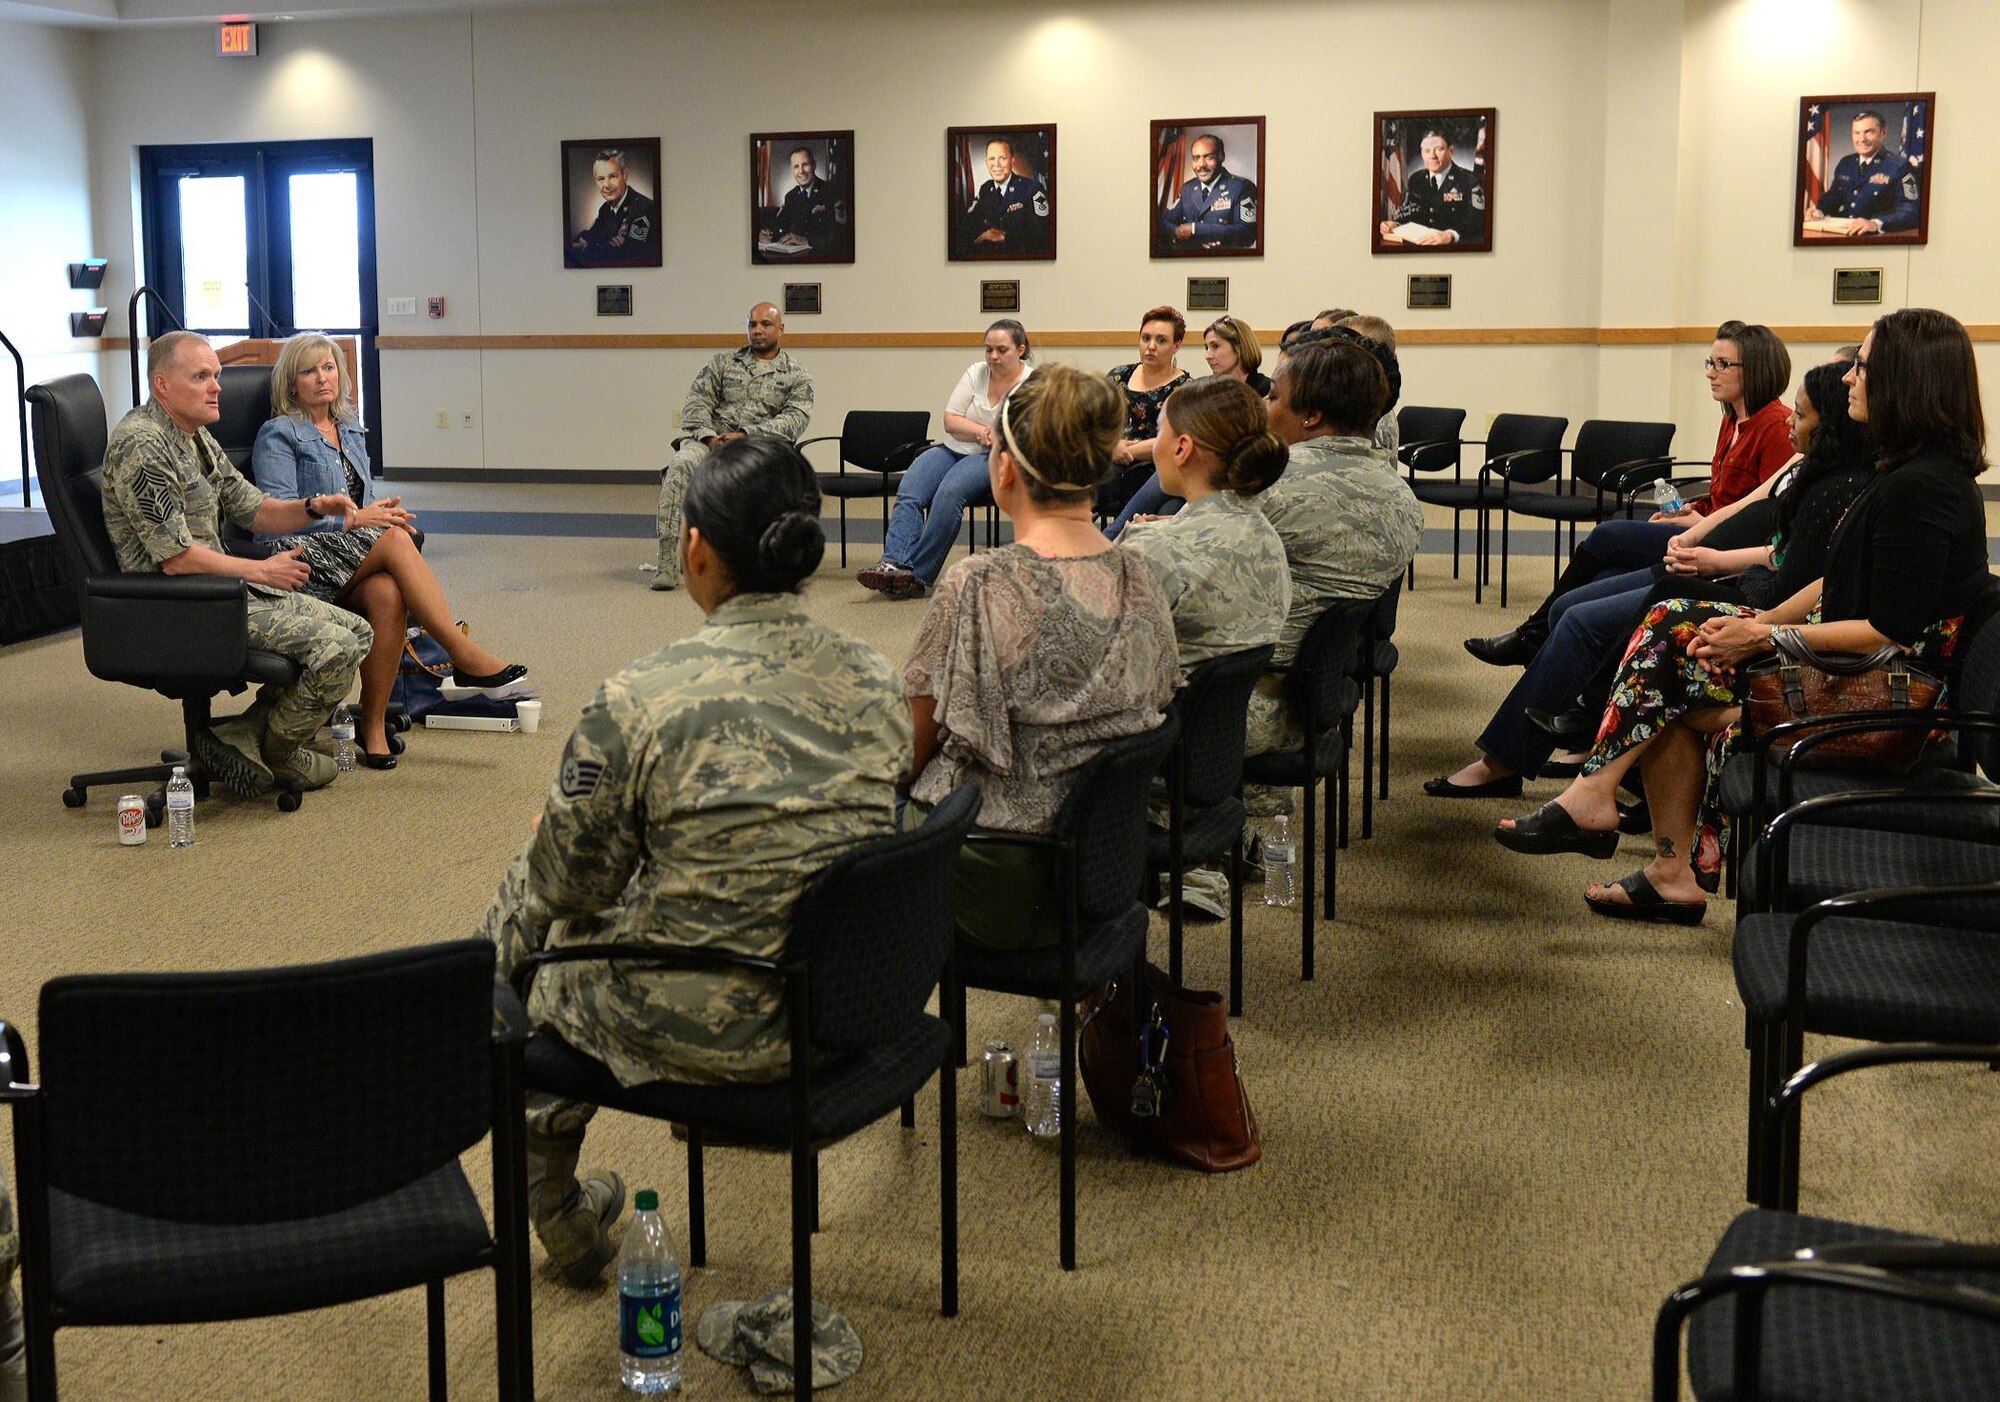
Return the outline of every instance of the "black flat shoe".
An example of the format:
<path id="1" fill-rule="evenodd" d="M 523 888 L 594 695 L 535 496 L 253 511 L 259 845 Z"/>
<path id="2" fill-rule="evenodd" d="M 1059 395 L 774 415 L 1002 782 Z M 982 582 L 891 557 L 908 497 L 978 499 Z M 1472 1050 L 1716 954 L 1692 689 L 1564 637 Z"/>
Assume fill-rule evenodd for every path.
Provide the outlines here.
<path id="1" fill-rule="evenodd" d="M 1536 777 L 1543 779 L 1570 779 L 1579 775 L 1583 766 L 1583 761 L 1560 761 L 1552 760 L 1545 763 L 1538 769 Z"/>
<path id="2" fill-rule="evenodd" d="M 450 683 L 455 686 L 476 689 L 491 689 L 503 687 L 519 680 L 527 674 L 528 668 L 523 664 L 508 664 L 499 671 L 488 675 L 472 674 L 455 670 Z"/>
<path id="3" fill-rule="evenodd" d="M 1567 748 L 1582 749 L 1594 742 L 1598 728 L 1599 717 L 1579 708 L 1571 708 L 1557 713 L 1529 706 L 1523 710 L 1523 716 L 1535 727 Z"/>
<path id="4" fill-rule="evenodd" d="M 1643 799 L 1631 804 L 1620 804 L 1619 830 L 1630 835 L 1644 835 L 1652 832 L 1652 824 L 1648 805 Z"/>
<path id="5" fill-rule="evenodd" d="M 1523 791 L 1523 778 L 1515 775 L 1475 785 L 1461 785 L 1450 782 L 1449 776 L 1439 776 L 1423 782 L 1423 791 L 1430 796 L 1444 798 L 1519 798 Z"/>
<path id="6" fill-rule="evenodd" d="M 1594 831 L 1581 829 L 1570 815 L 1556 802 L 1550 801 L 1532 813 L 1516 820 L 1513 828 L 1496 826 L 1494 836 L 1505 848 L 1526 854 L 1541 855 L 1576 852 L 1601 859 L 1613 857 L 1617 849 L 1620 835 L 1616 830 Z"/>
<path id="7" fill-rule="evenodd" d="M 1538 631 L 1518 627 L 1505 633 L 1484 638 L 1465 639 L 1463 645 L 1466 651 L 1480 661 L 1495 666 L 1526 666 L 1536 654 L 1546 637 Z"/>
<path id="8" fill-rule="evenodd" d="M 1616 902 L 1585 894 L 1586 902 L 1594 912 L 1614 919 L 1691 926 L 1700 924 L 1705 915 L 1706 901 L 1690 902 L 1664 900 L 1641 870 L 1609 884 L 1626 892 L 1627 902 Z"/>
<path id="9" fill-rule="evenodd" d="M 356 749 L 355 758 L 360 766 L 373 770 L 383 771 L 396 769 L 398 762 L 396 754 L 379 755 L 362 749 Z"/>

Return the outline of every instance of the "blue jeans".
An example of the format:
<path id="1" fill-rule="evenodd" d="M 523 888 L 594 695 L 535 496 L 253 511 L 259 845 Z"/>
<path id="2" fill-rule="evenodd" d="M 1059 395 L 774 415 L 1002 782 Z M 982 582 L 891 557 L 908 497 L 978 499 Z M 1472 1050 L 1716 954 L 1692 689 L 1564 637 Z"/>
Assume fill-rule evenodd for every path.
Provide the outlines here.
<path id="1" fill-rule="evenodd" d="M 1552 632 L 1494 714 L 1476 743 L 1488 759 L 1532 777 L 1555 751 L 1553 739 L 1525 718 L 1529 708 L 1558 712 L 1568 709 L 1604 658 L 1605 652 L 1622 641 L 1654 582 L 1650 567 L 1604 576 L 1561 597 L 1551 611 Z"/>
<path id="2" fill-rule="evenodd" d="M 1184 499 L 1168 496 L 1164 491 L 1157 471 L 1132 496 L 1105 535 L 1114 540 L 1134 516 L 1141 514 L 1173 515 L 1186 503 Z"/>
<path id="3" fill-rule="evenodd" d="M 1685 523 L 1655 522 L 1614 518 L 1596 525 L 1578 550 L 1588 553 L 1602 569 L 1631 570 L 1650 567 L 1661 562 L 1668 542 L 1687 528 Z"/>
<path id="4" fill-rule="evenodd" d="M 966 506 L 992 502 L 986 452 L 960 454 L 944 446 L 933 446 L 916 459 L 901 480 L 883 549 L 883 559 L 908 568 L 925 587 L 934 584 L 957 538 Z"/>

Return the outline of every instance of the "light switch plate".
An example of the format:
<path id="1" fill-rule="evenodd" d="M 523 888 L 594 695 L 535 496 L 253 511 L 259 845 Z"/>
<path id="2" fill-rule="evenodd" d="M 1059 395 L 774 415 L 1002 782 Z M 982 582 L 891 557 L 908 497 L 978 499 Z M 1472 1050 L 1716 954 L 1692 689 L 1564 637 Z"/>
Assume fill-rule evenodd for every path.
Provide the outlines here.
<path id="1" fill-rule="evenodd" d="M 393 316 L 414 316 L 416 312 L 416 297 L 390 297 L 387 302 L 387 314 Z"/>

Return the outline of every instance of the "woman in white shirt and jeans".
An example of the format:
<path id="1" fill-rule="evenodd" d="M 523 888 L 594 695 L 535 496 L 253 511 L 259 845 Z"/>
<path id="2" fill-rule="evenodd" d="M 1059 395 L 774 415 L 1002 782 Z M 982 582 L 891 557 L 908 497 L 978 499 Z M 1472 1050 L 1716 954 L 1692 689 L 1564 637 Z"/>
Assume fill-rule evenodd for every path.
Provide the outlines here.
<path id="1" fill-rule="evenodd" d="M 882 560 L 855 576 L 863 586 L 898 600 L 921 597 L 937 579 L 955 541 L 965 507 L 992 502 L 987 466 L 999 409 L 1009 392 L 1031 374 L 1029 337 L 1019 320 L 1005 319 L 994 322 L 985 334 L 984 359 L 967 368 L 947 403 L 943 419 L 947 440 L 925 451 L 911 465 L 901 482 L 885 540 Z"/>

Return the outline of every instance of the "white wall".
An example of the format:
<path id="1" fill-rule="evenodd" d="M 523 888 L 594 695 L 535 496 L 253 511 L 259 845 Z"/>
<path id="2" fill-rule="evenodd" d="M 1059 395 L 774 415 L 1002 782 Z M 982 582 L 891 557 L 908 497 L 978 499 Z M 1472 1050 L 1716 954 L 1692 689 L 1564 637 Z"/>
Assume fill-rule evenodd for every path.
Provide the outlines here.
<path id="1" fill-rule="evenodd" d="M 97 305 L 104 294 L 69 289 L 65 265 L 99 254 L 92 233 L 90 181 L 90 39 L 84 32 L 0 19 L 0 328 L 23 354 L 30 384 L 62 374 L 99 370 L 95 340 L 76 341 L 69 334 L 68 313 Z M 0 354 L 0 489 L 19 486 L 19 406 L 15 400 L 13 363 Z"/>
<path id="2" fill-rule="evenodd" d="M 943 9 L 905 0 L 847 4 L 782 0 L 752 8 L 669 5 L 265 25 L 254 64 L 214 60 L 209 29 L 129 28 L 97 37 L 93 153 L 101 250 L 130 272 L 133 150 L 150 142 L 361 136 L 374 138 L 382 297 L 445 295 L 447 319 L 383 319 L 385 335 L 735 333 L 750 302 L 775 294 L 785 270 L 752 268 L 746 253 L 749 131 L 855 128 L 859 262 L 791 273 L 824 284 L 825 316 L 792 318 L 792 332 L 960 332 L 966 348 L 801 350 L 820 386 L 815 432 L 833 432 L 847 407 L 935 407 L 974 351 L 981 276 L 1020 277 L 1026 322 L 1036 331 L 1123 329 L 1155 301 L 1181 302 L 1189 273 L 1228 274 L 1236 313 L 1270 327 L 1334 302 L 1383 311 L 1403 329 L 1697 327 L 1732 316 L 1784 325 L 1866 322 L 1829 302 L 1833 266 L 1884 265 L 1890 302 L 1932 299 L 1971 321 L 1998 319 L 1981 237 L 2000 192 L 1971 174 L 1975 102 L 2000 55 L 2000 26 L 1986 0 L 1412 0 L 1250 0 L 1229 9 L 1234 56 L 1216 84 L 1191 37 L 1212 31 L 1215 9 L 1192 0 L 1050 9 Z M 489 350 L 385 351 L 383 419 L 390 467 L 637 468 L 659 463 L 682 389 L 707 351 Z M 1788 225 L 1799 93 L 1940 89 L 1933 245 L 1923 250 L 1793 250 Z M 1499 409 L 1676 420 L 1684 455 L 1705 451 L 1715 424 L 1693 346 L 1408 346 L 1406 398 L 1467 405 L 1474 426 Z M 1369 255 L 1370 116 L 1376 109 L 1496 106 L 1496 253 L 1422 258 Z M 1148 119 L 1247 112 L 1267 115 L 1266 258 L 1152 262 L 1144 242 Z M 1051 264 L 957 265 L 946 261 L 940 147 L 949 124 L 1057 122 L 1061 259 Z M 598 320 L 592 290 L 609 276 L 560 268 L 560 141 L 654 132 L 664 138 L 663 269 L 617 272 L 635 287 L 635 317 Z M 1400 312 L 1410 271 L 1454 273 L 1450 312 Z M 1129 354 L 1091 347 L 1052 354 L 1105 367 Z M 1801 366 L 1824 348 L 1794 345 Z"/>

